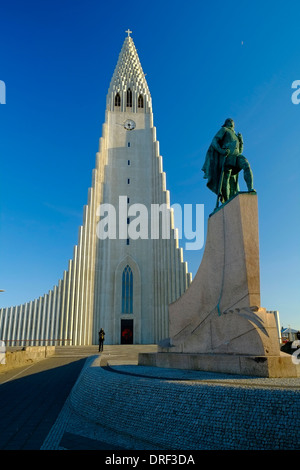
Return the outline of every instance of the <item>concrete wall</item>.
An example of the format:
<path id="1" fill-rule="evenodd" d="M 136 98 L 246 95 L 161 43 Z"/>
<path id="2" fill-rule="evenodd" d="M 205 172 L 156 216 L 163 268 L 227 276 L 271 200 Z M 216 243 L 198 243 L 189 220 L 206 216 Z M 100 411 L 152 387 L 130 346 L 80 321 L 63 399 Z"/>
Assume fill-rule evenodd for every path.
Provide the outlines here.
<path id="1" fill-rule="evenodd" d="M 55 354 L 55 347 L 51 346 L 40 346 L 38 347 L 27 347 L 22 349 L 16 348 L 10 348 L 6 351 L 5 356 L 5 362 L 0 364 L 0 372 L 12 368 L 19 367 L 23 365 L 30 364 L 37 361 L 44 359 Z"/>

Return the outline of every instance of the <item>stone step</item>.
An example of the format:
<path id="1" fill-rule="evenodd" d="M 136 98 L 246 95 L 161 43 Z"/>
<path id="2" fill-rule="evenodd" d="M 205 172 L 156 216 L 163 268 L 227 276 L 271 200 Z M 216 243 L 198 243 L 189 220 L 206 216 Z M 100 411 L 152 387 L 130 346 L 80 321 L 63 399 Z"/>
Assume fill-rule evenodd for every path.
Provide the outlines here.
<path id="1" fill-rule="evenodd" d="M 98 354 L 98 348 L 97 344 L 92 346 L 56 346 L 55 349 L 55 356 L 83 356 L 87 357 L 92 356 Z"/>
<path id="2" fill-rule="evenodd" d="M 101 355 L 106 358 L 113 359 L 121 357 L 133 361 L 137 360 L 139 353 L 149 353 L 157 351 L 157 345 L 104 345 L 103 351 Z M 82 356 L 87 357 L 99 354 L 98 345 L 93 345 L 89 346 L 84 345 L 82 346 L 59 346 L 55 347 L 55 356 Z"/>

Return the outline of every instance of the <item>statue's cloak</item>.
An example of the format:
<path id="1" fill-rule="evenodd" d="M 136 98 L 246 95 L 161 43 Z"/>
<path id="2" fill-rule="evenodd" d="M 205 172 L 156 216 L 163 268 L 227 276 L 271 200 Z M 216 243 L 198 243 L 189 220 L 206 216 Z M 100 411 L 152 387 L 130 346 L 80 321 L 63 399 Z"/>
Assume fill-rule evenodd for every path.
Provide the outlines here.
<path id="1" fill-rule="evenodd" d="M 216 194 L 218 194 L 219 188 L 219 184 L 224 158 L 224 156 L 217 152 L 211 144 L 207 152 L 205 161 L 202 170 L 204 173 L 204 179 L 207 179 L 207 187 Z"/>
<path id="2" fill-rule="evenodd" d="M 223 164 L 226 157 L 217 151 L 212 143 L 207 152 L 204 164 L 202 170 L 204 173 L 204 178 L 208 180 L 206 186 L 218 196 L 220 180 L 222 176 Z M 234 195 L 239 191 L 238 178 L 238 174 L 233 170 L 231 174 L 229 182 L 230 188 L 230 196 Z M 222 187 L 221 190 L 221 203 L 225 200 L 222 194 Z"/>

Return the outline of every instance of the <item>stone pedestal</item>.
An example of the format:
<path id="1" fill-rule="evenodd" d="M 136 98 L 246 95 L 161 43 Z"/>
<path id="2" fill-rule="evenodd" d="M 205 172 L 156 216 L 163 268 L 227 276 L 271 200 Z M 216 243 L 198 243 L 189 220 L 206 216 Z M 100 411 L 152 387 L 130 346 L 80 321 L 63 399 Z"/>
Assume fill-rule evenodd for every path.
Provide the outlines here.
<path id="1" fill-rule="evenodd" d="M 138 364 L 201 370 L 269 377 L 300 377 L 300 365 L 294 364 L 291 356 L 280 351 L 276 321 L 273 313 L 268 313 L 260 304 L 259 245 L 257 195 L 253 193 L 239 193 L 227 203 L 217 210 L 209 217 L 205 250 L 201 264 L 195 277 L 187 291 L 175 302 L 169 306 L 169 329 L 170 337 L 161 344 L 157 354 L 140 354 Z"/>

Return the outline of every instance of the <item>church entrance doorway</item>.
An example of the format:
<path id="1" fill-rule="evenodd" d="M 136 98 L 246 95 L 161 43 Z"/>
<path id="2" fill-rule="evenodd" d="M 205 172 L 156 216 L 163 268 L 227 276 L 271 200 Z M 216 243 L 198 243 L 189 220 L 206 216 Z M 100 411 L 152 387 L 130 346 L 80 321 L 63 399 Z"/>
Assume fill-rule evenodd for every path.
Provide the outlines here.
<path id="1" fill-rule="evenodd" d="M 121 344 L 133 344 L 133 320 L 129 320 L 125 319 L 127 320 L 121 320 Z"/>

